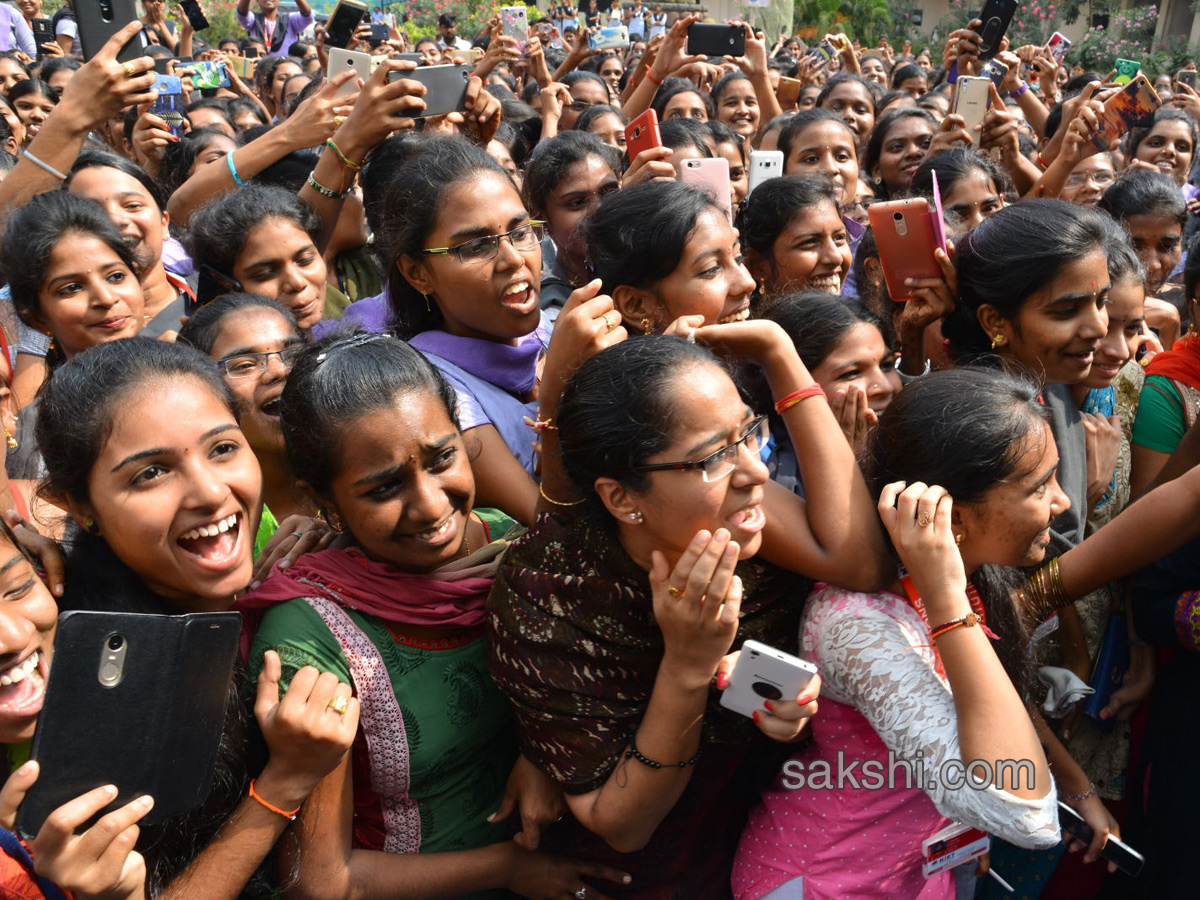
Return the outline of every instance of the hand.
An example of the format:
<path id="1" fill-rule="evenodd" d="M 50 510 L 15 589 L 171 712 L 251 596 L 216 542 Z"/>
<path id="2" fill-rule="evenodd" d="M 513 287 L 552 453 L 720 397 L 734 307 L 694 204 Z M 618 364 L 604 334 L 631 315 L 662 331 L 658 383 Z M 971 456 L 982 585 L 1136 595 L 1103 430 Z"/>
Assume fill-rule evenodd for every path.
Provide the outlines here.
<path id="1" fill-rule="evenodd" d="M 138 823 L 153 807 L 153 799 L 145 795 L 105 815 L 80 835 L 75 832 L 118 796 L 118 789 L 112 785 L 106 785 L 85 793 L 56 809 L 49 815 L 29 847 L 37 873 L 81 900 L 126 900 L 143 896 L 146 871 L 144 859 L 134 849 L 139 833 Z M 16 770 L 0 789 L 0 824 L 13 829 L 18 808 L 40 773 L 37 762 L 31 760 Z"/>
<path id="2" fill-rule="evenodd" d="M 1007 92 L 1012 92 L 1018 90 L 1023 82 L 1021 75 L 1022 60 L 1018 53 L 1006 52 L 997 55 L 997 61 L 1007 66 L 1007 71 L 999 89 Z"/>
<path id="3" fill-rule="evenodd" d="M 65 587 L 65 570 L 64 559 L 60 545 L 52 539 L 44 536 L 26 519 L 14 510 L 5 510 L 3 515 L 13 534 L 22 549 L 37 561 L 44 573 L 43 579 L 54 596 L 59 599 L 63 596 Z"/>
<path id="4" fill-rule="evenodd" d="M 504 795 L 497 811 L 488 817 L 487 821 L 495 822 L 507 819 L 519 807 L 523 829 L 513 839 L 514 843 L 527 850 L 536 850 L 539 846 L 541 829 L 562 819 L 567 809 L 561 786 L 520 754 L 510 774 Z"/>
<path id="5" fill-rule="evenodd" d="M 1103 721 L 1115 718 L 1119 721 L 1129 721 L 1140 705 L 1149 696 L 1156 679 L 1156 663 L 1154 650 L 1147 646 L 1130 646 L 1130 664 L 1120 688 L 1114 692 L 1109 702 L 1101 711 L 1099 715 Z"/>
<path id="6" fill-rule="evenodd" d="M 1092 508 L 1103 496 L 1110 485 L 1118 458 L 1123 434 L 1120 421 L 1115 415 L 1107 417 L 1097 414 L 1081 413 L 1085 437 L 1087 472 L 1087 499 Z"/>
<path id="7" fill-rule="evenodd" d="M 702 55 L 691 56 L 686 53 L 687 32 L 691 25 L 700 20 L 700 15 L 692 13 L 676 20 L 667 33 L 649 71 L 658 83 L 688 63 L 706 61 L 706 57 Z"/>
<path id="8" fill-rule="evenodd" d="M 301 555 L 325 549 L 339 536 L 323 519 L 300 515 L 286 517 L 263 549 L 262 553 L 256 562 L 252 576 L 251 588 L 256 587 L 268 578 L 274 569 L 288 569 Z"/>
<path id="9" fill-rule="evenodd" d="M 1016 113 L 1009 112 L 1000 99 L 997 89 L 993 85 L 989 87 L 993 96 L 993 106 L 986 113 L 979 127 L 980 148 L 988 150 L 994 147 L 999 149 L 1006 160 L 1014 159 L 1020 152 L 1019 140 L 1021 119 Z"/>
<path id="10" fill-rule="evenodd" d="M 55 57 L 61 57 L 65 56 L 62 46 L 55 41 L 42 43 L 39 47 L 43 59 Z"/>
<path id="11" fill-rule="evenodd" d="M 810 720 L 818 712 L 818 705 L 816 701 L 820 694 L 821 680 L 819 675 L 814 675 L 795 699 L 764 700 L 764 709 L 755 711 L 753 719 L 758 728 L 767 736 L 776 741 L 788 743 L 797 741 L 804 735 Z"/>
<path id="12" fill-rule="evenodd" d="M 319 146 L 334 135 L 336 129 L 335 116 L 348 116 L 352 110 L 358 94 L 337 96 L 337 90 L 352 79 L 357 79 L 357 74 L 353 69 L 349 69 L 328 80 L 321 89 L 301 102 L 294 111 L 278 128 L 283 129 L 288 138 L 288 143 L 297 149 Z"/>
<path id="13" fill-rule="evenodd" d="M 865 452 L 870 431 L 878 421 L 878 417 L 870 408 L 866 393 L 859 385 L 851 385 L 844 389 L 838 390 L 830 401 L 830 407 L 856 457 L 861 458 Z"/>
<path id="14" fill-rule="evenodd" d="M 1200 120 L 1200 93 L 1185 83 L 1180 82 L 1176 85 L 1176 89 L 1170 101 L 1170 105 L 1182 110 L 1195 120 Z"/>
<path id="15" fill-rule="evenodd" d="M 622 188 L 654 180 L 675 180 L 676 172 L 672 164 L 668 161 L 674 151 L 664 147 L 644 149 L 634 157 L 629 167 L 622 175 L 620 181 Z"/>
<path id="16" fill-rule="evenodd" d="M 515 845 L 507 888 L 518 895 L 535 900 L 560 900 L 573 895 L 582 887 L 586 887 L 586 900 L 610 900 L 593 886 L 597 880 L 618 884 L 629 884 L 630 878 L 627 874 L 603 865 L 537 851 L 529 851 Z"/>
<path id="17" fill-rule="evenodd" d="M 601 281 L 596 279 L 572 292 L 556 321 L 547 351 L 542 377 L 542 410 L 554 405 L 573 373 L 595 354 L 626 339 L 629 334 L 621 323 L 619 313 L 615 308 L 611 297 L 601 293 Z"/>
<path id="18" fill-rule="evenodd" d="M 1103 103 L 1094 97 L 1101 87 L 1099 82 L 1090 82 L 1078 97 L 1064 102 L 1063 106 L 1064 120 L 1070 115 L 1069 125 L 1065 132 L 1059 152 L 1065 163 L 1069 163 L 1073 166 L 1082 160 L 1099 152 L 1092 140 L 1092 135 L 1099 131 L 1104 111 Z M 1068 103 L 1072 105 L 1068 111 Z"/>
<path id="19" fill-rule="evenodd" d="M 878 504 L 880 516 L 896 550 L 926 605 L 931 622 L 947 621 L 969 611 L 966 601 L 967 580 L 962 558 L 958 551 L 951 525 L 952 515 L 952 499 L 944 488 L 918 482 L 910 485 L 900 481 L 885 486 Z"/>
<path id="20" fill-rule="evenodd" d="M 165 121 L 159 116 L 149 113 L 150 104 L 143 104 L 139 109 L 139 116 L 135 124 L 132 137 L 132 142 L 135 152 L 144 168 L 152 168 L 156 170 L 166 147 L 179 141 L 179 137 L 174 135 Z"/>
<path id="21" fill-rule="evenodd" d="M 479 146 L 486 148 L 499 126 L 502 113 L 500 101 L 485 90 L 482 80 L 473 75 L 468 83 L 465 101 L 465 109 L 461 115 L 464 123 L 469 130 L 473 132 Z"/>
<path id="22" fill-rule="evenodd" d="M 974 76 L 978 74 L 981 64 L 979 57 L 982 52 L 982 38 L 979 32 L 983 24 L 980 19 L 973 19 L 965 29 L 961 29 L 951 35 L 951 41 L 957 36 L 954 54 L 958 64 L 958 76 Z"/>
<path id="23" fill-rule="evenodd" d="M 1042 95 L 1051 104 L 1058 91 L 1057 78 L 1060 65 L 1057 59 L 1052 54 L 1042 51 L 1034 58 L 1032 65 L 1038 74 L 1040 87 Z"/>
<path id="24" fill-rule="evenodd" d="M 126 43 L 135 37 L 142 29 L 141 23 L 136 21 L 127 25 L 110 38 L 94 56 L 77 71 L 78 78 L 72 78 L 67 84 L 55 112 L 61 114 L 65 106 L 78 110 L 89 131 L 101 125 L 129 106 L 151 103 L 157 98 L 153 88 L 156 77 L 153 60 L 144 56 L 127 63 L 118 62 L 116 56 Z M 126 75 L 126 64 L 131 74 Z"/>
<path id="25" fill-rule="evenodd" d="M 768 72 L 768 63 L 765 42 L 755 37 L 753 30 L 747 23 L 741 23 L 746 33 L 745 48 L 744 54 L 738 57 L 724 56 L 725 60 L 734 64 L 744 72 L 751 80 L 766 77 Z"/>
<path id="26" fill-rule="evenodd" d="M 702 59 L 693 59 L 669 74 L 673 77 L 688 78 L 700 88 L 705 91 L 709 91 L 724 74 L 722 69 Z"/>
<path id="27" fill-rule="evenodd" d="M 721 659 L 727 653 L 736 634 L 742 595 L 742 581 L 735 573 L 740 548 L 726 529 L 720 528 L 713 534 L 704 529 L 697 533 L 673 569 L 668 571 L 666 557 L 658 550 L 653 551 L 650 578 L 653 595 L 653 613 L 663 635 L 665 648 L 662 667 L 673 667 L 688 681 L 707 686 L 714 674 Z"/>
<path id="28" fill-rule="evenodd" d="M 965 120 L 962 116 L 955 114 L 949 114 L 943 118 L 932 138 L 925 158 L 927 159 L 947 150 L 957 149 L 960 145 L 964 145 L 968 148 L 974 144 L 974 135 L 967 129 Z"/>
<path id="29" fill-rule="evenodd" d="M 347 46 L 347 50 L 359 50 L 362 52 L 368 52 L 371 43 L 370 38 L 371 30 L 369 22 L 361 22 L 355 29 L 350 41 Z"/>
<path id="30" fill-rule="evenodd" d="M 314 666 L 304 666 L 296 672 L 283 698 L 279 699 L 279 682 L 282 672 L 279 656 L 274 650 L 267 650 L 259 677 L 254 712 L 270 752 L 269 762 L 258 780 L 260 791 L 277 805 L 289 809 L 299 806 L 323 778 L 337 766 L 354 740 L 359 720 L 359 701 L 351 695 L 351 689 L 330 672 L 320 673 Z M 330 706 L 336 698 L 346 698 L 348 705 L 342 714 Z"/>
<path id="31" fill-rule="evenodd" d="M 539 95 L 541 106 L 541 115 L 543 119 L 552 119 L 556 121 L 560 120 L 564 109 L 574 102 L 567 86 L 556 81 L 542 88 Z"/>
<path id="32" fill-rule="evenodd" d="M 948 241 L 950 252 L 936 247 L 933 254 L 943 273 L 942 278 L 909 278 L 905 281 L 907 297 L 905 307 L 897 324 L 897 330 L 902 340 L 905 336 L 923 334 L 925 330 L 935 322 L 948 316 L 956 307 L 958 284 L 956 266 L 950 255 L 954 250 L 954 244 Z"/>
<path id="33" fill-rule="evenodd" d="M 791 355 L 795 353 L 795 346 L 782 327 L 772 321 L 764 319 L 749 319 L 741 322 L 707 325 L 696 329 L 695 340 L 725 355 L 752 361 L 764 366 L 770 376 L 769 362 L 779 355 Z M 680 327 L 676 333 L 686 337 L 690 326 L 695 322 L 689 322 L 686 327 Z"/>
<path id="34" fill-rule="evenodd" d="M 426 91 L 425 85 L 408 78 L 389 80 L 391 72 L 410 73 L 417 65 L 410 61 L 385 60 L 380 62 L 358 94 L 348 116 L 336 132 L 335 143 L 353 160 L 360 160 L 393 132 L 410 127 L 412 118 L 424 112 L 426 105 L 422 98 Z"/>
<path id="35" fill-rule="evenodd" d="M 1120 834 L 1119 826 L 1101 799 L 1095 795 L 1083 801 L 1070 800 L 1062 797 L 1060 792 L 1060 799 L 1078 812 L 1092 829 L 1093 837 L 1091 844 L 1086 846 L 1086 852 L 1083 863 L 1092 863 L 1099 857 L 1099 853 L 1110 835 L 1119 838 Z M 1069 851 L 1073 853 L 1085 848 L 1085 844 L 1077 839 L 1065 835 L 1069 842 Z M 1108 865 L 1109 872 L 1115 872 L 1117 868 L 1111 861 Z"/>

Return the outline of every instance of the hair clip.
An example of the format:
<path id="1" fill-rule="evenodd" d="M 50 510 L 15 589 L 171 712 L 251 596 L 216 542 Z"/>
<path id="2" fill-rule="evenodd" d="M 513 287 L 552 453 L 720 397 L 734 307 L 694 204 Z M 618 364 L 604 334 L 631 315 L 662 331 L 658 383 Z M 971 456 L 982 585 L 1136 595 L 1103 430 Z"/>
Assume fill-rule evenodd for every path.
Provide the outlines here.
<path id="1" fill-rule="evenodd" d="M 385 333 L 365 332 L 359 332 L 348 337 L 335 341 L 317 356 L 315 364 L 320 365 L 331 355 L 336 351 L 362 346 L 376 340 L 387 337 Z"/>

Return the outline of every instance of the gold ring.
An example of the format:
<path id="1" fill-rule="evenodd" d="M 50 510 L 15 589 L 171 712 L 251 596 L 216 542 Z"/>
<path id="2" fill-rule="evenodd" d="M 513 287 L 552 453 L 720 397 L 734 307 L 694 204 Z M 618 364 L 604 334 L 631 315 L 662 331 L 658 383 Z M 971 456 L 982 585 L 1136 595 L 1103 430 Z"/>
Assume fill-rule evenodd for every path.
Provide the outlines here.
<path id="1" fill-rule="evenodd" d="M 928 526 L 931 522 L 931 518 L 926 513 L 922 513 L 918 518 L 918 525 L 923 528 Z"/>
<path id="2" fill-rule="evenodd" d="M 340 714 L 344 714 L 347 710 L 349 701 L 345 696 L 337 696 L 328 703 L 328 707 Z"/>
<path id="3" fill-rule="evenodd" d="M 673 586 L 669 586 L 668 590 L 668 594 L 672 597 L 678 597 L 683 595 L 684 591 L 677 587 Z"/>
<path id="4" fill-rule="evenodd" d="M 615 310 L 608 310 L 602 317 L 605 322 L 607 331 L 610 332 L 616 328 L 621 322 L 621 315 Z"/>
<path id="5" fill-rule="evenodd" d="M 342 115 L 335 115 L 333 118 L 334 125 L 339 128 L 346 120 L 346 116 Z"/>
<path id="6" fill-rule="evenodd" d="M 137 68 L 133 62 L 126 62 L 123 67 L 124 75 L 129 78 L 137 77 Z"/>

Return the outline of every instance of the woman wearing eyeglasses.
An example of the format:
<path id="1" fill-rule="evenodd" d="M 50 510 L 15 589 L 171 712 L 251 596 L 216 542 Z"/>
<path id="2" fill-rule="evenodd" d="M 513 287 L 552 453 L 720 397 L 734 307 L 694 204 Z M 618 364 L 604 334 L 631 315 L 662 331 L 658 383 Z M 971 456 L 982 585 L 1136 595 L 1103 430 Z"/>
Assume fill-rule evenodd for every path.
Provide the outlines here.
<path id="1" fill-rule="evenodd" d="M 1106 189 L 1117 178 L 1112 153 L 1104 152 L 1083 159 L 1072 168 L 1059 195 L 1060 199 L 1087 207 L 1095 207 Z"/>
<path id="2" fill-rule="evenodd" d="M 697 328 L 694 337 L 762 364 L 811 491 L 804 502 L 770 480 L 760 454 L 770 437 L 765 419 L 747 406 L 727 372 L 707 350 L 678 337 L 654 335 L 628 340 L 593 355 L 571 378 L 555 414 L 562 466 L 583 499 L 567 507 L 565 498 L 509 549 L 489 601 L 491 673 L 515 707 L 527 756 L 562 786 L 572 816 L 545 836 L 545 847 L 617 865 L 633 876 L 629 886 L 603 892 L 621 898 L 727 897 L 731 860 L 755 775 L 769 774 L 771 746 L 763 737 L 793 741 L 815 709 L 816 680 L 800 696 L 780 696 L 761 705 L 750 720 L 718 705 L 731 653 L 749 638 L 795 653 L 800 612 L 813 580 L 878 584 L 887 576 L 881 536 L 862 477 L 827 403 L 784 332 L 774 322 L 754 321 Z"/>
<path id="3" fill-rule="evenodd" d="M 496 162 L 484 152 L 458 137 L 432 140 L 427 149 L 399 168 L 387 190 L 386 213 L 378 238 L 387 264 L 393 331 L 427 356 L 458 392 L 461 425 L 469 444 L 480 449 L 471 459 L 482 505 L 501 509 L 519 521 L 531 524 L 538 497 L 533 432 L 523 420 L 536 418 L 540 360 L 548 335 L 539 304 L 542 223 L 532 221 L 516 187 Z"/>

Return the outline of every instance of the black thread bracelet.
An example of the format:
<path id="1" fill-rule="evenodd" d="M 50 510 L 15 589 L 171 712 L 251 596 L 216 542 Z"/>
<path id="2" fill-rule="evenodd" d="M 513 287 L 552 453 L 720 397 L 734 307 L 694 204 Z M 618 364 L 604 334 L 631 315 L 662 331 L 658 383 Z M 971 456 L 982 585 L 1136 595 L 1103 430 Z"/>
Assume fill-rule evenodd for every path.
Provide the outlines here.
<path id="1" fill-rule="evenodd" d="M 695 765 L 701 757 L 702 749 L 698 748 L 696 754 L 689 760 L 677 763 L 665 764 L 650 759 L 638 751 L 635 741 L 636 733 L 630 737 L 629 748 L 624 755 L 626 759 L 633 758 L 650 768 L 657 770 L 664 768 L 684 768 Z"/>

